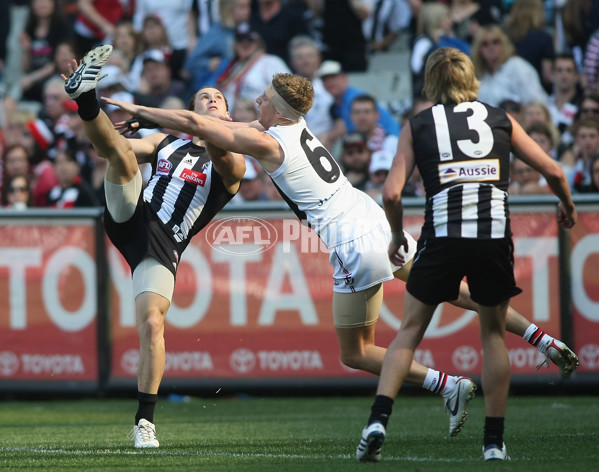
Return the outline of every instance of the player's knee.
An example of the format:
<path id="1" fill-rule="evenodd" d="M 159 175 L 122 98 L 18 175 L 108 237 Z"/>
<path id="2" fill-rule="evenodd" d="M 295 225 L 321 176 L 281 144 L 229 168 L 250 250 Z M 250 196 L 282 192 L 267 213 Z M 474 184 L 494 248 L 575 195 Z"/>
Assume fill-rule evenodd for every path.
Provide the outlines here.
<path id="1" fill-rule="evenodd" d="M 346 366 L 350 368 L 357 369 L 361 369 L 363 362 L 364 358 L 363 354 L 358 351 L 340 351 L 340 359 L 342 363 Z"/>

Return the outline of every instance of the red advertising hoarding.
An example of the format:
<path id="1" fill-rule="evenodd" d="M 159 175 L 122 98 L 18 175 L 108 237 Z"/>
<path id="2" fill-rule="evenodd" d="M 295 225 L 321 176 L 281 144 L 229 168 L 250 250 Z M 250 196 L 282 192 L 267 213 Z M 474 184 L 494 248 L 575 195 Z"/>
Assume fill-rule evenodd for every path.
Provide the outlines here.
<path id="1" fill-rule="evenodd" d="M 5 219 L 0 227 L 0 303 L 2 315 L 0 319 L 0 380 L 21 381 L 87 381 L 98 383 L 97 310 L 96 240 L 93 223 L 69 223 L 65 221 L 42 224 L 37 224 L 32 221 L 14 220 L 14 224 L 7 224 Z"/>
<path id="2" fill-rule="evenodd" d="M 182 258 L 173 303 L 167 317 L 165 333 L 167 352 L 165 378 L 206 379 L 342 378 L 362 377 L 368 375 L 341 365 L 331 312 L 332 278 L 327 253 L 313 232 L 291 217 L 261 217 L 231 216 L 215 221 L 193 241 Z M 547 332 L 560 336 L 557 226 L 554 213 L 513 213 L 516 279 L 524 293 L 513 299 L 513 307 Z M 481 350 L 477 314 L 444 304 L 438 310 L 416 355 L 417 360 L 431 367 L 453 373 L 479 375 L 481 370 Z M 137 370 L 138 347 L 128 269 L 115 248 L 109 248 L 113 284 L 112 335 L 112 378 L 134 378 Z M 384 306 L 377 326 L 377 344 L 385 346 L 392 340 L 401 321 L 405 283 L 395 280 L 385 284 Z M 518 335 L 508 335 L 507 342 L 514 375 L 534 373 L 544 358 Z M 421 217 L 406 216 L 407 230 L 417 237 L 422 221 Z M 542 373 L 558 373 L 557 367 L 552 365 Z M 590 287 L 597 299 L 598 288 Z"/>

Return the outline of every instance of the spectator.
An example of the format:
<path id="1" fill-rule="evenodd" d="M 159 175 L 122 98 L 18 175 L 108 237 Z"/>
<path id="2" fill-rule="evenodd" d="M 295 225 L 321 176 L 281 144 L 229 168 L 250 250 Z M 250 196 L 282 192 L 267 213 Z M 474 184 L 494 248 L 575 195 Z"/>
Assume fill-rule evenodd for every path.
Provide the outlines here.
<path id="1" fill-rule="evenodd" d="M 429 55 L 438 48 L 448 46 L 456 48 L 467 54 L 470 54 L 470 45 L 454 35 L 448 7 L 444 4 L 440 3 L 426 3 L 422 8 L 418 18 L 418 26 L 417 33 L 418 35 L 413 44 L 410 62 L 412 73 L 413 94 L 417 95 L 421 94 L 424 83 L 424 65 Z"/>
<path id="2" fill-rule="evenodd" d="M 388 175 L 395 155 L 385 150 L 380 150 L 372 153 L 369 168 L 369 178 L 365 187 L 365 192 L 379 203 L 381 203 L 382 192 L 385 181 Z"/>
<path id="3" fill-rule="evenodd" d="M 579 104 L 578 109 L 578 113 L 576 117 L 576 120 L 583 118 L 599 118 L 599 95 L 587 92 L 583 96 Z"/>
<path id="4" fill-rule="evenodd" d="M 228 99 L 230 109 L 233 109 L 237 98 L 253 99 L 261 94 L 264 89 L 269 85 L 273 75 L 277 73 L 290 72 L 284 61 L 277 56 L 267 53 L 262 40 L 257 32 L 249 30 L 243 25 L 236 31 L 234 46 L 235 54 L 233 59 L 229 61 L 224 61 L 214 74 L 216 85 Z"/>
<path id="5" fill-rule="evenodd" d="M 583 193 L 599 193 L 599 152 L 591 159 L 590 166 L 591 179 L 589 184 L 583 184 L 578 187 L 578 192 Z"/>
<path id="6" fill-rule="evenodd" d="M 193 48 L 194 44 L 191 44 L 191 38 L 196 37 L 192 34 L 195 30 L 194 17 L 191 13 L 192 5 L 192 0 L 136 0 L 135 5 L 135 12 L 133 16 L 133 23 L 137 31 L 141 31 L 143 22 L 148 15 L 152 15 L 160 19 L 167 32 L 169 42 L 173 50 L 170 62 L 173 78 L 181 78 L 181 72 L 186 59 L 187 51 Z"/>
<path id="7" fill-rule="evenodd" d="M 194 23 L 196 27 L 195 32 L 196 38 L 204 40 L 212 27 L 219 22 L 222 17 L 220 13 L 221 9 L 222 0 L 193 0 L 192 10 L 192 14 L 194 17 Z"/>
<path id="8" fill-rule="evenodd" d="M 58 148 L 54 162 L 55 173 L 59 183 L 53 187 L 49 192 L 47 198 L 47 207 L 61 209 L 100 206 L 94 190 L 89 183 L 84 180 L 80 174 L 80 167 L 77 161 L 75 150 L 66 146 L 66 141 L 58 144 Z"/>
<path id="9" fill-rule="evenodd" d="M 362 24 L 363 33 L 368 43 L 368 51 L 371 53 L 388 50 L 399 36 L 401 32 L 407 30 L 412 19 L 412 12 L 408 0 L 377 0 L 371 13 Z"/>
<path id="10" fill-rule="evenodd" d="M 6 192 L 3 192 L 3 206 L 13 210 L 24 210 L 31 206 L 31 192 L 28 175 L 23 173 L 24 174 L 16 174 L 9 177 L 6 182 Z"/>
<path id="11" fill-rule="evenodd" d="M 343 147 L 340 162 L 343 172 L 351 184 L 356 188 L 360 190 L 365 190 L 369 177 L 369 168 L 371 157 L 371 153 L 368 147 L 364 136 L 356 132 L 352 132 L 345 136 L 343 143 Z"/>
<path id="12" fill-rule="evenodd" d="M 545 180 L 540 173 L 519 159 L 514 157 L 511 162 L 511 170 L 510 172 L 511 182 L 508 188 L 508 193 L 511 195 L 529 195 L 548 194 L 550 191 Z"/>
<path id="13" fill-rule="evenodd" d="M 29 150 L 22 144 L 17 142 L 17 143 L 7 146 L 3 153 L 3 157 L 0 168 L 2 169 L 2 179 L 0 187 L 3 191 L 2 206 L 7 203 L 5 190 L 8 186 L 8 181 L 12 176 L 19 175 L 30 175 Z"/>
<path id="14" fill-rule="evenodd" d="M 238 197 L 234 198 L 234 201 L 251 202 L 264 201 L 268 200 L 264 183 L 264 172 L 262 168 L 258 166 L 254 159 L 248 156 L 245 156 L 245 160 L 246 170 L 239 189 Z"/>
<path id="15" fill-rule="evenodd" d="M 43 86 L 46 80 L 56 72 L 53 61 L 54 50 L 59 43 L 70 38 L 72 29 L 65 21 L 61 8 L 57 7 L 56 0 L 32 0 L 28 20 L 20 39 L 22 52 L 22 76 L 20 84 L 23 98 L 29 100 L 41 102 Z"/>
<path id="16" fill-rule="evenodd" d="M 494 2 L 488 1 L 458 0 L 451 0 L 448 2 L 450 10 L 449 16 L 452 22 L 452 28 L 456 36 L 470 44 L 473 40 L 481 26 L 486 26 L 490 24 L 497 24 L 501 23 L 501 11 L 493 6 Z"/>
<path id="17" fill-rule="evenodd" d="M 579 83 L 579 76 L 574 58 L 571 53 L 563 53 L 557 55 L 554 61 L 553 68 L 553 93 L 548 99 L 547 104 L 555 124 L 562 135 L 572 124 L 578 111 L 577 103 L 580 101 L 582 90 Z M 571 137 L 565 140 L 571 143 Z"/>
<path id="18" fill-rule="evenodd" d="M 77 8 L 79 13 L 76 18 L 74 28 L 76 35 L 76 39 L 79 46 L 76 57 L 79 57 L 95 46 L 103 42 L 110 43 L 114 40 L 115 30 L 115 25 L 122 20 L 125 14 L 122 0 L 77 0 Z"/>
<path id="19" fill-rule="evenodd" d="M 578 70 L 583 70 L 582 63 L 584 50 L 593 32 L 599 28 L 599 3 L 595 0 L 568 0 L 556 16 L 555 30 L 555 34 L 558 45 L 557 47 L 558 51 L 572 51 L 577 63 Z"/>
<path id="20" fill-rule="evenodd" d="M 343 71 L 340 63 L 335 61 L 324 61 L 318 71 L 317 75 L 322 79 L 325 88 L 334 98 L 333 115 L 336 119 L 335 133 L 330 133 L 330 137 L 333 141 L 337 139 L 347 132 L 351 132 L 355 129 L 351 119 L 351 105 L 354 99 L 360 95 L 364 95 L 364 92 L 349 85 L 349 80 L 347 74 Z M 377 103 L 377 108 L 379 112 L 379 118 L 378 122 L 388 135 L 399 135 L 399 125 L 388 110 L 384 109 Z"/>
<path id="21" fill-rule="evenodd" d="M 295 73 L 304 77 L 311 81 L 315 96 L 312 108 L 308 112 L 304 117 L 309 128 L 324 145 L 327 148 L 331 147 L 334 140 L 330 139 L 330 134 L 333 129 L 334 123 L 331 108 L 333 105 L 333 98 L 325 88 L 321 79 L 317 73 L 321 63 L 321 54 L 316 42 L 311 37 L 304 35 L 293 37 L 289 45 L 290 64 Z M 342 134 L 343 130 L 339 132 Z"/>
<path id="22" fill-rule="evenodd" d="M 284 3 L 280 0 L 256 0 L 257 8 L 253 12 L 250 19 L 250 28 L 258 33 L 264 42 L 267 53 L 275 55 L 281 58 L 286 64 L 290 64 L 289 55 L 289 44 L 292 38 L 298 35 L 304 35 L 308 34 L 308 28 L 305 15 L 306 9 L 302 2 L 288 2 Z"/>
<path id="23" fill-rule="evenodd" d="M 185 99 L 185 86 L 183 82 L 172 78 L 169 62 L 162 51 L 158 50 L 150 50 L 144 53 L 142 78 L 147 85 L 147 91 L 145 87 L 135 94 L 136 100 L 142 105 L 158 107 L 166 97 L 175 96 L 181 99 Z"/>
<path id="24" fill-rule="evenodd" d="M 571 188 L 578 193 L 591 184 L 591 162 L 599 152 L 599 119 L 593 118 L 582 118 L 573 124 L 573 132 L 575 145 L 572 151 L 566 151 L 573 154 L 574 161 L 573 170 L 570 177 Z M 561 159 L 568 162 L 567 156 Z"/>
<path id="25" fill-rule="evenodd" d="M 552 116 L 549 109 L 544 102 L 536 101 L 532 101 L 523 106 L 520 116 L 520 123 L 525 130 L 534 123 L 539 122 L 546 124 L 553 135 L 553 141 L 558 143 L 560 139 L 560 135 L 559 131 L 553 122 Z"/>
<path id="26" fill-rule="evenodd" d="M 585 49 L 583 61 L 583 69 L 585 77 L 585 81 L 587 89 L 595 93 L 599 93 L 599 29 L 597 29 L 590 38 Z"/>
<path id="27" fill-rule="evenodd" d="M 373 11 L 373 0 L 313 0 L 312 12 L 322 20 L 322 26 L 323 56 L 325 60 L 332 60 L 340 63 L 345 72 L 363 72 L 367 70 L 367 42 L 362 29 L 362 24 Z"/>
<path id="28" fill-rule="evenodd" d="M 133 25 L 130 21 L 124 21 L 117 24 L 114 29 L 113 48 L 114 46 L 113 54 L 117 51 L 121 52 L 129 63 L 129 67 L 126 68 L 128 72 L 136 58 L 142 53 L 143 47 L 142 39 L 135 29 Z"/>
<path id="29" fill-rule="evenodd" d="M 27 123 L 27 128 L 32 139 L 30 139 L 31 143 L 30 161 L 32 176 L 31 185 L 33 202 L 34 206 L 42 207 L 47 206 L 47 194 L 52 187 L 59 184 L 52 164 L 49 158 L 48 150 L 54 143 L 54 136 L 44 121 L 39 119 Z"/>
<path id="30" fill-rule="evenodd" d="M 518 102 L 508 99 L 506 99 L 499 103 L 498 107 L 507 113 L 515 119 L 520 122 L 521 121 L 522 105 Z"/>
<path id="31" fill-rule="evenodd" d="M 506 25 L 507 35 L 513 43 L 518 55 L 526 60 L 535 68 L 543 86 L 547 92 L 551 92 L 552 74 L 552 66 L 555 55 L 552 36 L 544 30 L 545 22 L 545 16 L 542 0 L 514 0 Z"/>
<path id="32" fill-rule="evenodd" d="M 371 152 L 384 150 L 394 155 L 397 148 L 398 139 L 397 135 L 387 134 L 379 123 L 379 113 L 375 98 L 369 95 L 360 95 L 353 100 L 351 107 L 351 113 L 350 117 L 356 131 L 366 138 L 367 146 Z"/>
<path id="33" fill-rule="evenodd" d="M 189 83 L 189 89 L 194 92 L 209 82 L 212 75 L 223 61 L 232 59 L 234 55 L 234 48 L 235 32 L 239 26 L 249 21 L 251 10 L 250 0 L 219 0 L 220 21 L 213 24 L 208 33 L 201 38 L 185 61 L 184 70 Z"/>
<path id="34" fill-rule="evenodd" d="M 235 101 L 235 105 L 232 111 L 231 116 L 233 121 L 249 123 L 257 119 L 257 113 L 255 103 L 254 101 L 250 99 L 240 98 Z"/>
<path id="35" fill-rule="evenodd" d="M 526 127 L 527 134 L 548 154 L 555 160 L 558 160 L 557 143 L 555 140 L 555 135 L 547 124 L 540 122 L 535 122 Z M 568 166 L 562 165 L 565 173 L 568 174 L 569 170 Z"/>
<path id="36" fill-rule="evenodd" d="M 547 96 L 542 86 L 538 75 L 534 68 L 525 60 L 515 55 L 515 51 L 511 42 L 499 26 L 493 25 L 481 28 L 473 43 L 472 52 L 472 58 L 478 78 L 480 82 L 479 100 L 495 107 L 504 100 L 509 99 L 523 104 L 533 100 L 547 102 Z"/>

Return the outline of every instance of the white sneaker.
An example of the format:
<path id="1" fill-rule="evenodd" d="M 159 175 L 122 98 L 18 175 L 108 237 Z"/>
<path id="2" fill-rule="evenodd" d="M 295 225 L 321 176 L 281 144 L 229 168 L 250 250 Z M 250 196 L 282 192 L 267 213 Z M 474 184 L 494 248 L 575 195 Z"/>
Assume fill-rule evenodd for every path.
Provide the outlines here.
<path id="1" fill-rule="evenodd" d="M 578 367 L 579 363 L 578 358 L 575 353 L 571 350 L 562 342 L 554 338 L 545 348 L 544 351 L 547 359 L 535 367 L 539 369 L 546 364 L 549 368 L 549 360 L 556 364 L 560 370 L 561 374 L 565 377 L 567 377 Z"/>
<path id="2" fill-rule="evenodd" d="M 65 90 L 70 97 L 74 99 L 78 97 L 83 93 L 96 88 L 96 84 L 100 79 L 100 73 L 104 64 L 106 63 L 113 49 L 112 45 L 102 45 L 91 50 L 84 56 L 75 72 L 73 72 L 65 82 Z"/>
<path id="3" fill-rule="evenodd" d="M 472 379 L 465 377 L 461 377 L 457 380 L 455 390 L 452 395 L 445 400 L 445 410 L 450 414 L 449 436 L 455 436 L 461 431 L 467 418 L 468 414 L 466 409 L 469 401 L 474 397 L 476 386 Z"/>
<path id="4" fill-rule="evenodd" d="M 500 461 L 511 460 L 507 453 L 506 447 L 504 442 L 501 448 L 497 445 L 493 444 L 485 447 L 483 445 L 483 453 L 485 461 Z"/>
<path id="5" fill-rule="evenodd" d="M 129 436 L 131 438 L 135 440 L 135 448 L 159 448 L 159 443 L 156 436 L 156 432 L 155 425 L 143 418 L 139 420 L 138 425 L 134 426 Z"/>
<path id="6" fill-rule="evenodd" d="M 379 462 L 381 458 L 381 447 L 385 439 L 386 435 L 385 427 L 380 423 L 373 423 L 363 429 L 361 439 L 357 448 L 356 457 L 359 462 Z"/>

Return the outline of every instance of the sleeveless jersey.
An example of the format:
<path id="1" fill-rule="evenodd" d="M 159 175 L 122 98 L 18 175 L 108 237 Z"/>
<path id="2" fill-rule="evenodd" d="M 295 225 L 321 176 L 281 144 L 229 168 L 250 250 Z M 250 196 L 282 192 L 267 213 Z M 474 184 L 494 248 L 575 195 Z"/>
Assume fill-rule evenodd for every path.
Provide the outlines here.
<path id="1" fill-rule="evenodd" d="M 505 112 L 478 101 L 455 104 L 439 104 L 420 113 L 410 120 L 415 161 L 422 177 L 426 192 L 425 220 L 421 235 L 422 239 L 443 237 L 493 239 L 511 237 L 511 233 L 507 200 L 512 127 Z"/>
<path id="2" fill-rule="evenodd" d="M 385 214 L 379 205 L 369 196 L 353 187 L 341 171 L 340 167 L 332 156 L 306 126 L 305 120 L 301 118 L 298 123 L 287 126 L 276 126 L 265 131 L 277 140 L 284 152 L 284 161 L 276 171 L 269 174 L 283 197 L 298 217 L 316 231 L 329 249 L 357 238 L 369 232 L 382 220 L 386 223 Z"/>
<path id="3" fill-rule="evenodd" d="M 144 201 L 178 243 L 186 242 L 208 224 L 214 216 L 234 196 L 226 190 L 219 174 L 213 168 L 212 163 L 205 148 L 197 145 L 190 141 L 169 135 L 158 145 L 156 159 L 153 165 L 153 172 L 143 195 Z"/>

